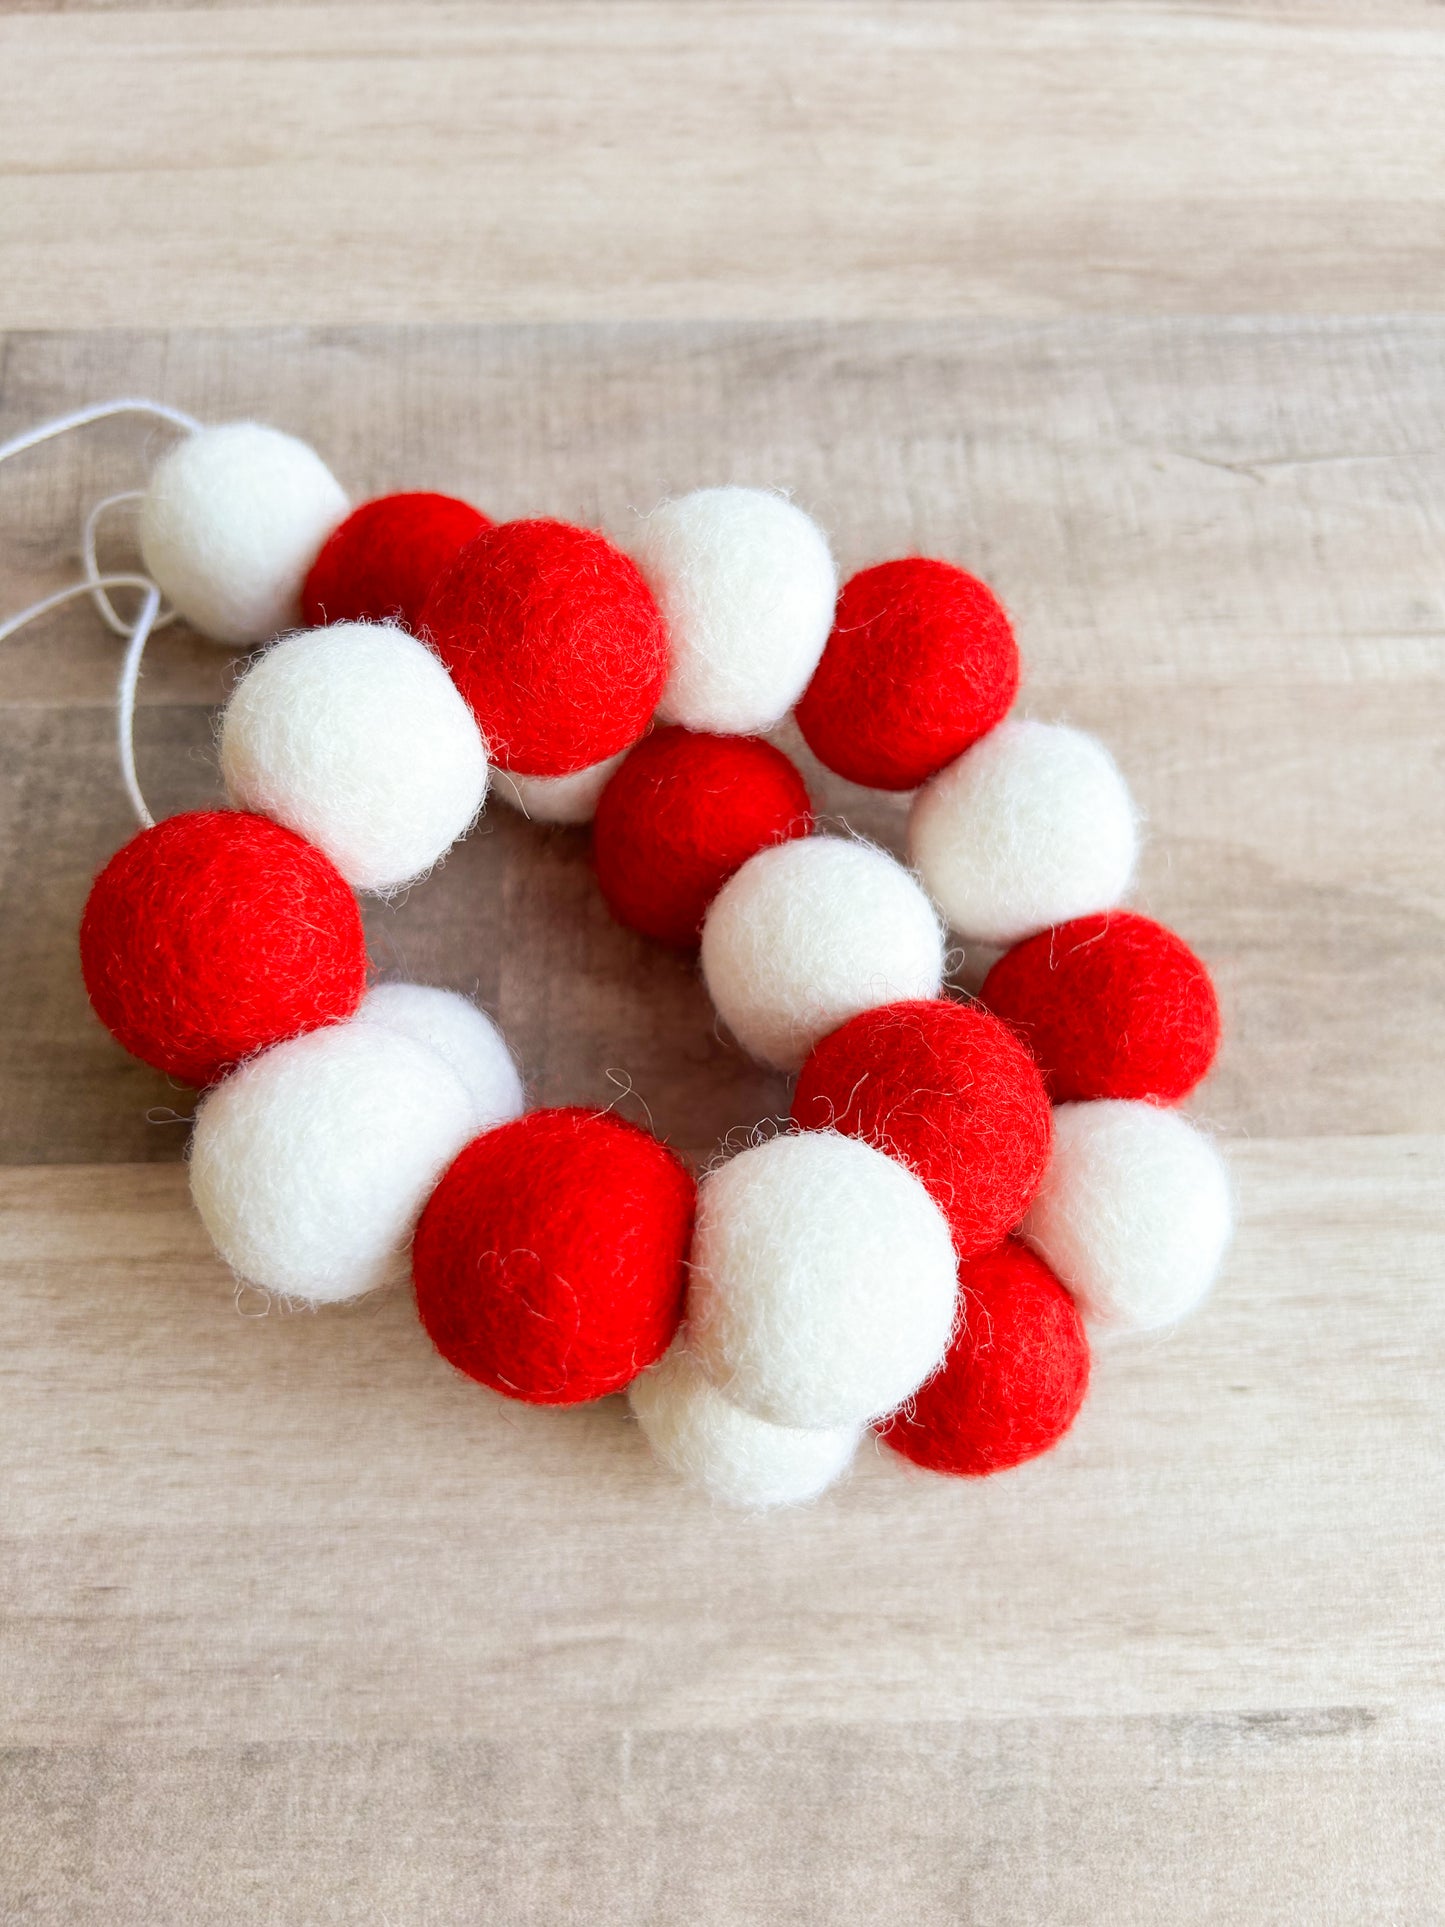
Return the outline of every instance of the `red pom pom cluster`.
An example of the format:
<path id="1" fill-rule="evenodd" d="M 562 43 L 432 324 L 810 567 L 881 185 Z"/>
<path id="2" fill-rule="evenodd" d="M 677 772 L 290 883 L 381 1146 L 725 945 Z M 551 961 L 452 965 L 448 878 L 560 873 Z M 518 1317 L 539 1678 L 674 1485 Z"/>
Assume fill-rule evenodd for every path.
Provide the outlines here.
<path id="1" fill-rule="evenodd" d="M 813 1036 L 792 1097 L 792 1129 L 867 1146 L 860 1182 L 886 1160 L 877 1198 L 900 1200 L 900 1251 L 941 1219 L 958 1265 L 954 1329 L 931 1374 L 879 1428 L 893 1450 L 928 1470 L 974 1477 L 1017 1465 L 1050 1448 L 1072 1424 L 1089 1382 L 1089 1347 L 1074 1296 L 1020 1235 L 1049 1173 L 1054 1103 L 1177 1103 L 1208 1070 L 1219 1041 L 1218 1007 L 1205 967 L 1172 932 L 1114 904 L 1028 936 L 994 965 L 977 1003 L 946 993 L 914 996 L 871 967 L 851 896 L 820 943 L 814 925 L 834 912 L 827 894 L 750 953 L 760 999 L 800 995 L 788 974 L 791 945 L 822 957 Z M 308 623 L 394 622 L 422 640 L 446 668 L 496 765 L 527 779 L 570 777 L 627 752 L 600 792 L 592 835 L 596 882 L 616 920 L 650 940 L 694 952 L 719 898 L 781 846 L 815 835 L 804 777 L 783 749 L 756 737 L 650 725 L 678 650 L 708 648 L 709 624 L 671 635 L 640 567 L 602 535 L 549 519 L 494 523 L 464 502 L 421 493 L 387 497 L 351 512 L 320 549 L 303 590 Z M 734 1378 L 698 1368 L 685 1328 L 699 1183 L 652 1134 L 596 1110 L 562 1107 L 495 1120 L 414 1181 L 388 1236 L 409 1232 L 418 1312 L 439 1353 L 461 1372 L 511 1399 L 564 1406 L 622 1390 L 671 1352 L 674 1402 L 649 1433 L 660 1454 L 709 1480 L 726 1455 L 731 1486 L 771 1503 L 788 1483 L 738 1487 L 740 1472 L 786 1451 L 775 1387 L 766 1411 L 728 1401 Z M 141 832 L 97 876 L 79 939 L 85 980 L 96 1014 L 126 1049 L 168 1075 L 205 1087 L 234 1072 L 258 1092 L 246 1157 L 267 1150 L 272 1105 L 310 1033 L 402 1022 L 363 1006 L 367 962 L 356 898 L 326 855 L 278 821 L 237 810 L 192 812 Z M 909 556 L 864 569 L 843 586 L 830 633 L 794 712 L 804 740 L 827 769 L 883 791 L 908 790 L 955 769 L 1005 718 L 1020 682 L 1010 620 L 988 586 L 946 561 Z M 782 1351 L 806 1265 L 772 1215 L 733 1238 L 709 1224 L 705 1262 L 738 1269 Z M 417 1016 L 413 1048 L 438 1052 L 466 1083 L 461 1017 Z M 260 1165 L 233 1173 L 235 1194 L 282 1194 Z M 291 1209 L 312 1215 L 345 1208 L 318 1179 Z M 309 1141 L 285 1111 L 287 1174 Z M 393 1040 L 386 1062 L 412 1061 Z"/>

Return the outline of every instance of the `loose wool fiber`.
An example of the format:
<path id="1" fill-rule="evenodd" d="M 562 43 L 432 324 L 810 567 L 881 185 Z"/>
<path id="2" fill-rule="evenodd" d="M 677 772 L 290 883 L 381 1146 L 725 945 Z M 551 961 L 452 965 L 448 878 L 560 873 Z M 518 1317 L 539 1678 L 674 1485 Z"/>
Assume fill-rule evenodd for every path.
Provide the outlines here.
<path id="1" fill-rule="evenodd" d="M 239 1276 L 274 1293 L 317 1305 L 350 1299 L 404 1274 L 404 1252 L 418 1214 L 436 1181 L 477 1128 L 477 1103 L 435 1051 L 379 1023 L 362 1020 L 328 1028 L 274 1047 L 240 1067 L 205 1098 L 197 1114 L 190 1167 L 192 1198 L 220 1254 Z"/>
<path id="2" fill-rule="evenodd" d="M 910 858 L 955 932 L 983 943 L 1008 946 L 1048 926 L 1117 905 L 1131 882 L 1138 849 L 1137 817 L 1126 786 L 1110 755 L 1096 739 L 1072 728 L 1033 721 L 1002 723 L 927 783 L 917 795 L 909 818 Z"/>
<path id="3" fill-rule="evenodd" d="M 411 491 L 381 497 L 359 506 L 328 536 L 307 576 L 302 595 L 302 617 L 309 628 L 339 622 L 395 621 L 414 633 L 424 604 L 439 575 L 471 540 L 492 524 L 467 502 L 441 494 Z"/>
<path id="4" fill-rule="evenodd" d="M 825 653 L 795 711 L 805 741 L 825 766 L 854 782 L 889 791 L 912 789 L 937 772 L 1004 719 L 1019 683 L 1019 655 L 1008 617 L 987 585 L 948 562 L 911 556 L 877 565 L 854 575 L 843 588 Z"/>
<path id="5" fill-rule="evenodd" d="M 680 1323 L 696 1186 L 680 1160 L 650 1134 L 605 1112 L 565 1108 L 537 1111 L 478 1137 L 458 1157 L 427 1204 L 415 1240 L 413 1267 L 419 1315 L 438 1350 L 455 1368 L 510 1397 L 539 1404 L 573 1404 L 618 1391 L 665 1353 Z"/>
<path id="6" fill-rule="evenodd" d="M 1179 1115 L 1147 1103 L 1121 1100 L 1062 1105 L 1055 1111 L 1054 1150 L 1042 1185 L 1025 1219 L 1022 1232 L 1074 1296 L 1087 1318 L 1102 1326 L 1145 1331 L 1173 1323 L 1193 1309 L 1212 1284 L 1232 1230 L 1232 1202 L 1227 1172 L 1215 1146 Z"/>
<path id="7" fill-rule="evenodd" d="M 1071 1426 L 1087 1392 L 1090 1368 L 1089 1347 L 1077 1306 L 1040 1258 L 1012 1238 L 991 1251 L 972 1258 L 960 1267 L 960 1319 L 943 1365 L 880 1430 L 886 1444 L 914 1463 L 940 1473 L 978 1477 L 1016 1466 L 1052 1448 Z"/>
<path id="8" fill-rule="evenodd" d="M 438 580 L 424 608 L 421 628 L 437 649 L 470 706 L 497 764 L 519 776 L 561 777 L 583 770 L 629 746 L 646 729 L 669 671 L 667 636 L 656 604 L 635 564 L 600 534 L 555 521 L 532 520 L 495 525 L 467 546 Z"/>
<path id="9" fill-rule="evenodd" d="M 1055 1102 L 1124 1097 L 1172 1104 L 1187 1095 L 1209 1071 L 1219 1044 L 1219 1007 L 1206 967 L 1178 936 L 1144 916 L 1122 910 L 1074 920 L 1043 932 L 1010 950 L 993 966 L 981 990 L 982 1000 L 1026 1039 Z"/>
<path id="10" fill-rule="evenodd" d="M 218 643 L 249 646 L 269 640 L 300 621 L 302 584 L 323 543 L 347 514 L 348 501 L 341 487 L 312 448 L 283 432 L 250 421 L 203 428 L 176 443 L 158 464 L 142 502 L 139 539 L 146 568 L 173 606 L 202 633 Z"/>
<path id="11" fill-rule="evenodd" d="M 294 832 L 257 815 L 236 811 L 199 811 L 171 817 L 133 837 L 102 869 L 89 894 L 80 929 L 80 958 L 88 995 L 101 1021 L 129 1053 L 185 1084 L 207 1086 L 237 1062 L 284 1039 L 349 1017 L 363 998 L 366 969 L 365 939 L 355 897 L 328 857 Z"/>
<path id="12" fill-rule="evenodd" d="M 1030 1054 L 1002 1022 L 985 1011 L 950 998 L 897 1002 L 858 1015 L 819 1042 L 803 1065 L 794 1094 L 792 1118 L 803 1129 L 832 1129 L 864 1140 L 912 1169 L 946 1214 L 960 1258 L 989 1250 L 1020 1222 L 1047 1166 L 1052 1116 L 1042 1081 Z"/>
<path id="13" fill-rule="evenodd" d="M 382 892 L 396 889 L 428 871 L 469 828 L 482 805 L 489 775 L 486 748 L 470 712 L 438 658 L 422 643 L 392 624 L 350 622 L 301 632 L 276 643 L 255 662 L 234 691 L 220 724 L 220 761 L 228 792 L 235 805 L 276 819 L 318 845 L 355 888 Z"/>
<path id="14" fill-rule="evenodd" d="M 786 842 L 752 856 L 721 890 L 706 914 L 701 943 L 702 973 L 716 1009 L 746 1052 L 781 1069 L 795 1070 L 820 1038 L 863 1010 L 902 999 L 935 997 L 943 979 L 944 945 L 936 912 L 914 878 L 886 852 L 854 840 L 819 836 Z"/>
<path id="15" fill-rule="evenodd" d="M 707 1175 L 700 1184 L 688 1306 L 689 1346 L 725 1398 L 775 1425 L 825 1429 L 864 1423 L 898 1407 L 941 1362 L 951 1333 L 956 1303 L 955 1255 L 947 1221 L 920 1181 L 906 1167 L 860 1141 L 831 1131 L 808 1131 L 750 1147 Z"/>
<path id="16" fill-rule="evenodd" d="M 704 732 L 754 734 L 772 729 L 796 703 L 817 664 L 829 632 L 837 589 L 836 571 L 825 537 L 814 522 L 784 496 L 762 489 L 730 486 L 701 489 L 662 504 L 642 522 L 632 549 L 665 618 L 673 650 L 671 671 L 659 707 L 659 719 Z"/>
<path id="17" fill-rule="evenodd" d="M 375 986 L 366 995 L 354 1021 L 377 1023 L 433 1050 L 460 1081 L 474 1103 L 473 1129 L 481 1132 L 522 1113 L 525 1097 L 517 1066 L 498 1026 L 468 998 L 443 988 L 398 982 Z"/>
<path id="18" fill-rule="evenodd" d="M 683 949 L 697 948 L 706 911 L 723 884 L 757 851 L 811 832 L 813 821 L 807 789 L 797 769 L 780 750 L 757 738 L 706 734 L 671 726 L 655 731 L 631 751 L 605 789 L 594 820 L 593 858 L 599 885 L 612 914 L 626 926 L 656 940 Z"/>
<path id="19" fill-rule="evenodd" d="M 776 1425 L 747 1413 L 724 1398 L 680 1344 L 676 1344 L 658 1365 L 634 1380 L 628 1391 L 629 1402 L 655 1457 L 668 1470 L 723 1504 L 756 1511 L 808 1502 L 834 1483 L 852 1462 L 862 1428 L 806 1429 Z"/>
<path id="20" fill-rule="evenodd" d="M 525 777 L 499 769 L 493 794 L 530 820 L 558 826 L 579 827 L 592 821 L 601 795 L 628 752 L 623 751 L 565 777 Z"/>

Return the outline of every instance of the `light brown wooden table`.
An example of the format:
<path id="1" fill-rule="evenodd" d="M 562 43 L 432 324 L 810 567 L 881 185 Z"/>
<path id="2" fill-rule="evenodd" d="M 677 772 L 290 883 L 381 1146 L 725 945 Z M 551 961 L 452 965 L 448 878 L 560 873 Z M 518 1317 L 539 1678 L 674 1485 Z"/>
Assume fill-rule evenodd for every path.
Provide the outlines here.
<path id="1" fill-rule="evenodd" d="M 1032 712 L 1097 728 L 1117 751 L 1150 817 L 1140 902 L 1184 931 L 1218 970 L 1229 1044 L 1196 1108 L 1227 1138 L 1242 1220 L 1229 1270 L 1207 1311 L 1172 1336 L 1102 1347 L 1086 1413 L 1051 1459 L 980 1485 L 929 1480 L 875 1452 L 816 1509 L 757 1521 L 713 1512 L 655 1474 L 619 1400 L 564 1416 L 504 1405 L 448 1373 L 399 1294 L 313 1317 L 235 1295 L 187 1207 L 181 1163 L 189 1098 L 120 1056 L 87 1014 L 73 953 L 87 878 L 130 829 L 110 750 L 114 643 L 78 608 L 0 653 L 0 1919 L 31 1927 L 633 1922 L 1154 1927 L 1154 1923 L 1427 1923 L 1445 1918 L 1445 1298 L 1441 767 L 1445 688 L 1445 14 L 1410 0 L 1102 4 L 395 4 L 0 10 L 0 435 L 82 401 L 133 390 L 221 419 L 251 412 L 312 439 L 355 493 L 435 485 L 501 514 L 556 512 L 618 529 L 665 492 L 721 479 L 785 485 L 830 528 L 845 568 L 916 547 L 958 558 L 996 583 L 1018 616 Z M 623 1099 L 699 1156 L 787 1101 L 717 1037 L 694 974 L 608 924 L 580 839 L 495 811 L 438 876 L 369 920 L 380 965 L 478 992 L 517 1044 L 539 1101 Z M 73 579 L 83 505 L 140 477 L 156 439 L 115 425 L 0 472 L 0 609 Z M 154 643 L 139 726 L 143 776 L 160 810 L 213 798 L 212 720 L 232 659 L 172 631 Z M 820 778 L 824 807 L 897 848 L 902 807 Z"/>

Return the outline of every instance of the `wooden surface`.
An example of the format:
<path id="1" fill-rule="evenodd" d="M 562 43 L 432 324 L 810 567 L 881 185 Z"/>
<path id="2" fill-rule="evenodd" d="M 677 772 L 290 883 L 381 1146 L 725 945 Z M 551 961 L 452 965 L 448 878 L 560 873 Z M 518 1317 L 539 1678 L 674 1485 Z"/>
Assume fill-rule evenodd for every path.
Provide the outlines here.
<path id="1" fill-rule="evenodd" d="M 1081 1423 L 1051 1459 L 980 1485 L 931 1480 L 871 1451 L 844 1488 L 806 1513 L 753 1521 L 711 1511 L 655 1474 L 619 1400 L 568 1415 L 504 1406 L 440 1365 L 402 1294 L 291 1316 L 231 1288 L 184 1200 L 184 1095 L 121 1057 L 87 1015 L 73 955 L 87 878 L 129 829 L 110 749 L 115 644 L 77 609 L 0 653 L 0 1921 L 43 1925 L 806 1923 L 807 1927 L 1425 1923 L 1445 1917 L 1445 1295 L 1441 769 L 1445 719 L 1445 405 L 1439 90 L 1445 17 L 1411 5 L 744 6 L 21 10 L 0 25 L 0 434 L 105 393 L 150 392 L 214 419 L 252 412 L 312 439 L 356 494 L 419 484 L 622 529 L 663 492 L 714 479 L 782 483 L 829 526 L 845 568 L 918 545 L 993 579 L 1015 611 L 1029 668 L 1026 708 L 1102 731 L 1150 817 L 1140 899 L 1210 958 L 1227 1007 L 1227 1055 L 1195 1106 L 1228 1140 L 1242 1227 L 1216 1298 L 1175 1335 L 1103 1346 Z M 514 1039 L 540 1101 L 618 1099 L 697 1155 L 785 1106 L 787 1090 L 721 1042 L 693 974 L 609 925 L 578 839 L 496 811 L 435 878 L 369 920 L 381 966 L 477 991 Z M 118 424 L 0 471 L 0 610 L 71 579 L 83 505 L 142 476 L 154 438 Z M 141 774 L 159 811 L 215 796 L 212 719 L 233 659 L 166 631 L 143 683 Z M 819 778 L 824 807 L 897 848 L 901 805 Z"/>

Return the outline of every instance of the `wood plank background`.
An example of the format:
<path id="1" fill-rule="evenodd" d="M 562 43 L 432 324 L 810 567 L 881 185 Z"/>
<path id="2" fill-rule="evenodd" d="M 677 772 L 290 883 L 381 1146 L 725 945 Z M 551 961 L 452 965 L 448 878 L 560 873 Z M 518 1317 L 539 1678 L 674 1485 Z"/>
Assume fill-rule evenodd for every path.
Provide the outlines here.
<path id="1" fill-rule="evenodd" d="M 1101 730 L 1120 756 L 1151 824 L 1139 901 L 1186 932 L 1218 971 L 1230 1041 L 1196 1107 L 1229 1141 L 1242 1229 L 1217 1297 L 1175 1335 L 1106 1345 L 1077 1431 L 1051 1459 L 980 1485 L 935 1481 L 871 1452 L 841 1491 L 804 1514 L 753 1521 L 711 1511 L 656 1475 L 619 1401 L 564 1416 L 507 1406 L 456 1380 L 428 1349 L 404 1293 L 312 1317 L 234 1293 L 184 1202 L 184 1094 L 121 1057 L 88 1016 L 73 957 L 87 878 L 129 829 L 110 753 L 115 644 L 78 610 L 5 645 L 0 672 L 0 1920 L 33 1923 L 841 1923 L 1410 1923 L 1444 1918 L 1445 1360 L 1440 779 L 1445 717 L 1445 416 L 1439 10 L 1415 5 L 576 4 L 9 10 L 0 38 L 0 434 L 105 393 L 150 392 L 215 420 L 252 412 L 312 439 L 355 493 L 436 485 L 503 513 L 560 512 L 619 531 L 662 493 L 717 479 L 784 484 L 828 525 L 845 568 L 917 545 L 979 568 L 1015 609 L 1029 669 L 1025 707 Z M 381 966 L 473 990 L 502 1018 L 541 1101 L 620 1099 L 697 1155 L 786 1106 L 786 1089 L 722 1042 L 692 972 L 610 926 L 578 838 L 495 811 L 436 877 L 370 921 Z M 0 471 L 0 610 L 73 579 L 83 506 L 141 476 L 158 439 L 119 423 Z M 141 773 L 160 811 L 215 796 L 212 722 L 234 659 L 166 631 L 143 683 Z M 826 809 L 897 848 L 900 805 L 817 776 Z"/>

